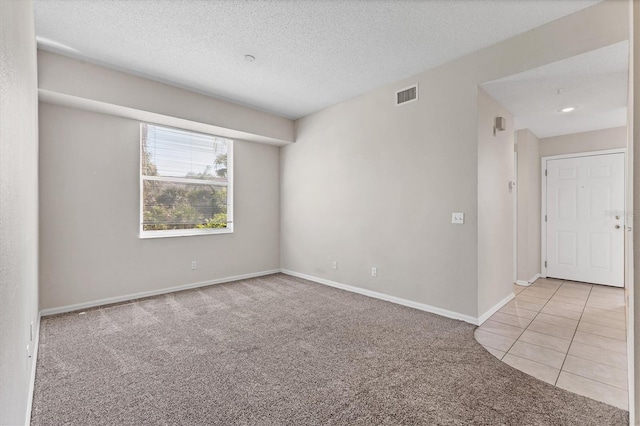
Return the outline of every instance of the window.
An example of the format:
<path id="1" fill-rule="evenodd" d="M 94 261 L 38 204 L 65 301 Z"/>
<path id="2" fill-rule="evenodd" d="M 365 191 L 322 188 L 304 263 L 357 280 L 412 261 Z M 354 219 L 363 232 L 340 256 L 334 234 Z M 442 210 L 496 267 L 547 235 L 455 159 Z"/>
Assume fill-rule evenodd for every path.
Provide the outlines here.
<path id="1" fill-rule="evenodd" d="M 140 238 L 212 234 L 233 232 L 232 207 L 232 187 L 233 153 L 231 140 L 215 136 L 178 129 L 143 123 L 141 127 L 141 154 L 140 185 L 141 193 Z"/>

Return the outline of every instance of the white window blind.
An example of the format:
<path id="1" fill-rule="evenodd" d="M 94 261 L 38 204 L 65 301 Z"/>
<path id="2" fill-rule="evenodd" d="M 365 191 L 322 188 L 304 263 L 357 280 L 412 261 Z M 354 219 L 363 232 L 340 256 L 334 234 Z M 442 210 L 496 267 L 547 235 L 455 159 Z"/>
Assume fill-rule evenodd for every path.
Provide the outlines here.
<path id="1" fill-rule="evenodd" d="M 211 135 L 150 124 L 141 123 L 141 160 L 140 177 L 141 193 L 140 236 L 145 237 L 178 236 L 233 232 L 232 211 L 232 140 Z"/>

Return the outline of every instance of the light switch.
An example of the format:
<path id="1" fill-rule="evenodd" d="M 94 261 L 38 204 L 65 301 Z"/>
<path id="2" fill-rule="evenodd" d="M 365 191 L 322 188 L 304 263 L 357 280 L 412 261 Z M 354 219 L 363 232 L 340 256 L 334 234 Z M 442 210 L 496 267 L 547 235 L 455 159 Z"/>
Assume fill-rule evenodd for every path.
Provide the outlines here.
<path id="1" fill-rule="evenodd" d="M 453 213 L 452 214 L 452 224 L 463 224 L 464 222 L 464 213 L 459 212 L 455 212 Z"/>

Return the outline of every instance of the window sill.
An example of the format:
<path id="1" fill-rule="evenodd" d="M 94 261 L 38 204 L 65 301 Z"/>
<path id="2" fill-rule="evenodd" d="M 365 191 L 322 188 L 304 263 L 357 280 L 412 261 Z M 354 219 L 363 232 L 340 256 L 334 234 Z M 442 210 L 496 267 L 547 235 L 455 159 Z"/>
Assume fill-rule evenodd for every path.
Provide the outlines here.
<path id="1" fill-rule="evenodd" d="M 139 235 L 139 239 L 148 239 L 165 238 L 178 237 L 199 236 L 208 235 L 229 234 L 233 233 L 233 228 L 215 228 L 213 229 L 198 229 L 190 230 L 148 231 L 141 231 Z"/>

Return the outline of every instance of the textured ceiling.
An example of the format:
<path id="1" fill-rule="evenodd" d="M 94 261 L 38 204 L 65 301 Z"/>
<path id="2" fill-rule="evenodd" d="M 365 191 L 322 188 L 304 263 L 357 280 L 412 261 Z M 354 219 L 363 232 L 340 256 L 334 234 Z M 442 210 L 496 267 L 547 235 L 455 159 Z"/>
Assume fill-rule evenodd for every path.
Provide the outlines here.
<path id="1" fill-rule="evenodd" d="M 599 0 L 525 0 L 517 1 L 497 0 L 365 1 L 240 1 L 150 0 L 140 1 L 92 0 L 35 0 L 36 30 L 41 48 L 77 57 L 293 118 L 297 118 L 472 52 L 595 4 Z M 244 60 L 244 54 L 252 54 L 257 59 L 251 63 Z"/>
<path id="2" fill-rule="evenodd" d="M 621 126 L 626 125 L 627 105 L 628 53 L 629 44 L 625 41 L 522 73 L 481 85 L 484 89 L 514 115 L 516 129 L 528 128 L 540 138 Z M 563 113 L 558 110 L 567 106 L 577 107 L 573 112 Z M 559 95 L 557 89 L 562 89 Z"/>

